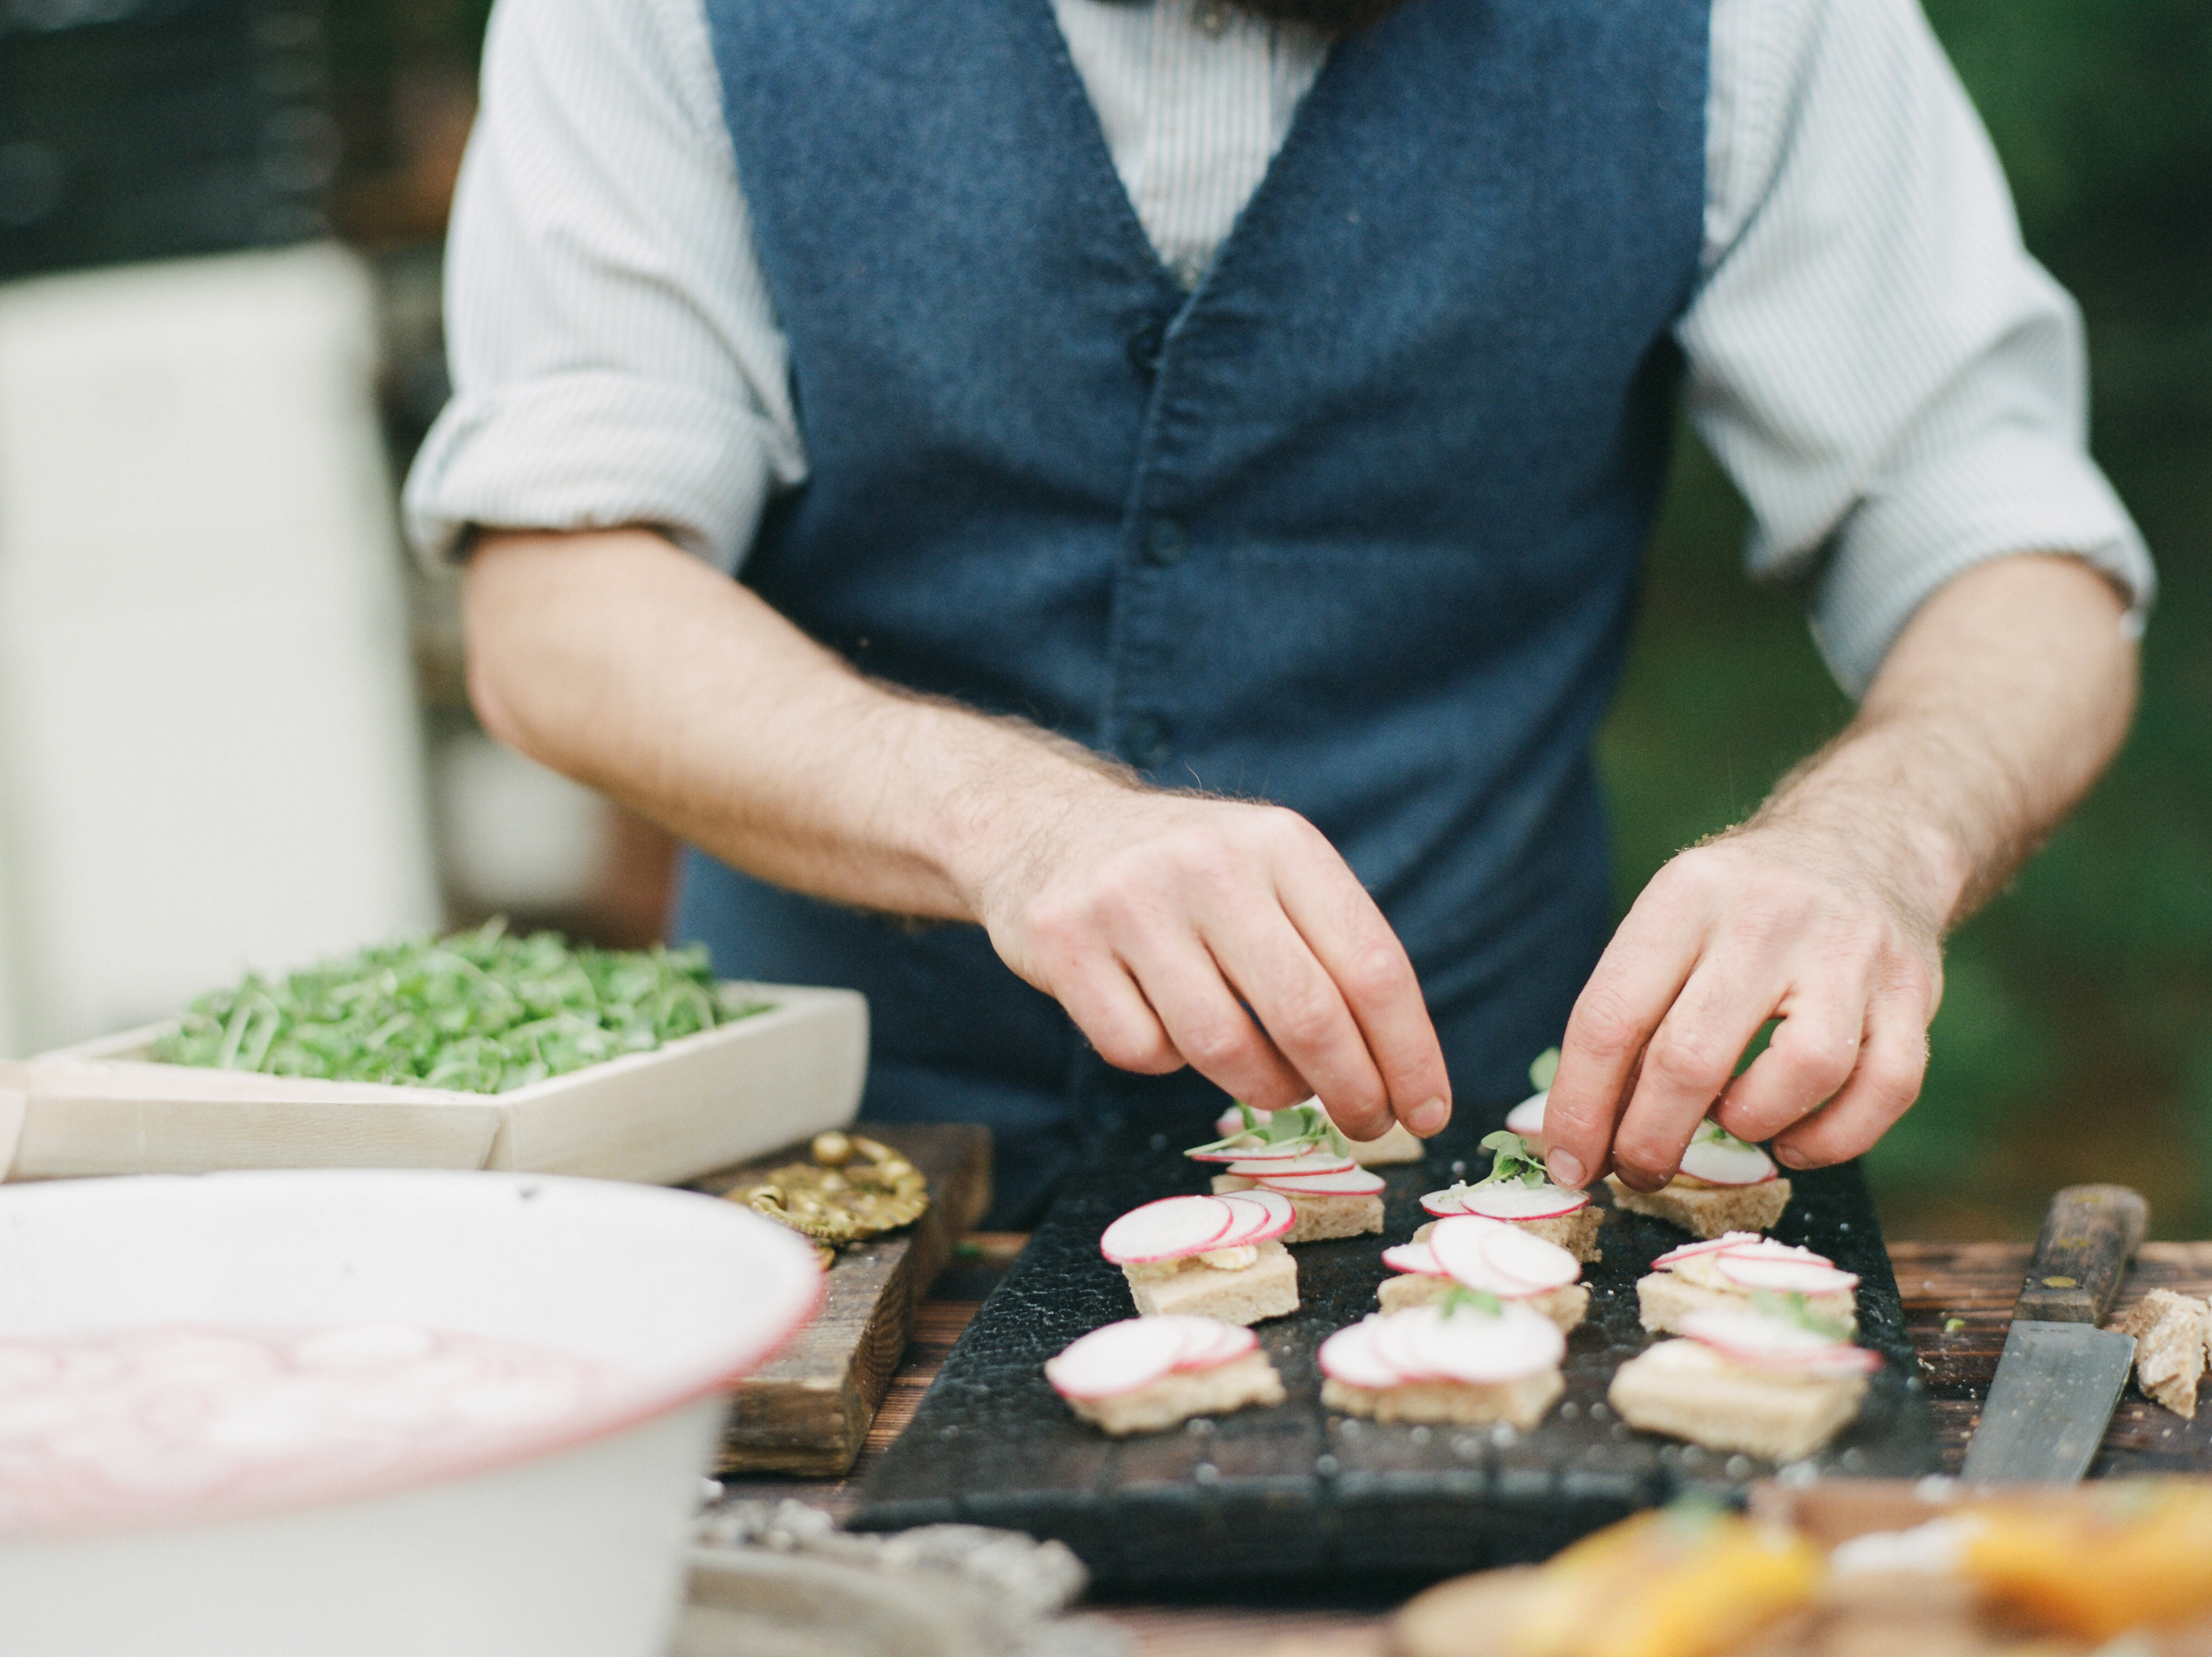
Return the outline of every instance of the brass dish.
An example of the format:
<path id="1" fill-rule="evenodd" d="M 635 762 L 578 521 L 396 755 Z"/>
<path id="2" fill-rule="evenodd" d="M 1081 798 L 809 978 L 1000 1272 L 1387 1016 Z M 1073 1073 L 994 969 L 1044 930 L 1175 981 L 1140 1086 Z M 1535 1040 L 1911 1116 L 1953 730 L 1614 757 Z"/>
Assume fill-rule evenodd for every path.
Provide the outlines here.
<path id="1" fill-rule="evenodd" d="M 834 1131 L 817 1135 L 810 1147 L 814 1162 L 787 1164 L 731 1190 L 726 1195 L 814 1239 L 826 1270 L 839 1247 L 911 1224 L 926 1211 L 929 1202 L 925 1178 L 903 1155 L 867 1137 Z"/>

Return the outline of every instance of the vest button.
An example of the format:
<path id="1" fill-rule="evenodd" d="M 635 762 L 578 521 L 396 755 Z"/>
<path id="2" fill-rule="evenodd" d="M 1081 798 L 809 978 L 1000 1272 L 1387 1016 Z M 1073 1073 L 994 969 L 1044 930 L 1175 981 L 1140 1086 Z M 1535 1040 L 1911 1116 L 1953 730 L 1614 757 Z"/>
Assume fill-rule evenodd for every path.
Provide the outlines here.
<path id="1" fill-rule="evenodd" d="M 1152 715 L 1138 715 L 1130 719 L 1125 726 L 1124 746 L 1128 759 L 1141 770 L 1156 770 L 1169 763 L 1172 752 L 1167 728 L 1162 720 Z"/>
<path id="2" fill-rule="evenodd" d="M 1129 360 L 1140 373 L 1149 375 L 1156 372 L 1164 347 L 1164 328 L 1156 321 L 1138 326 L 1126 339 L 1125 349 Z"/>
<path id="3" fill-rule="evenodd" d="M 1143 540 L 1144 551 L 1149 562 L 1156 566 L 1168 567 L 1179 562 L 1188 550 L 1187 536 L 1182 526 L 1172 518 L 1160 518 L 1149 521 Z"/>

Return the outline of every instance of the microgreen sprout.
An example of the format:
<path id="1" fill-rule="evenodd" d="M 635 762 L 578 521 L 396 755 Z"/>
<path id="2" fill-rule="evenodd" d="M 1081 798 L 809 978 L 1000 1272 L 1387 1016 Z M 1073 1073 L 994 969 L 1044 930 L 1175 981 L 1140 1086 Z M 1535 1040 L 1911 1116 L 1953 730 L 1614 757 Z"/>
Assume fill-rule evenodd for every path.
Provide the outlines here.
<path id="1" fill-rule="evenodd" d="M 1455 1283 L 1435 1302 L 1441 1316 L 1449 1316 L 1462 1310 L 1471 1309 L 1494 1317 L 1502 1316 L 1503 1303 L 1499 1297 L 1486 1291 L 1471 1288 Z"/>
<path id="2" fill-rule="evenodd" d="M 1521 1136 L 1505 1129 L 1487 1134 L 1480 1142 L 1481 1148 L 1494 1153 L 1493 1170 L 1478 1184 L 1519 1182 L 1529 1186 L 1541 1186 L 1549 1182 L 1544 1163 Z"/>
<path id="3" fill-rule="evenodd" d="M 1836 1343 L 1847 1343 L 1853 1337 L 1849 1327 L 1822 1316 L 1812 1308 L 1803 1293 L 1779 1293 L 1768 1291 L 1754 1291 L 1749 1297 L 1755 1310 Z"/>
<path id="4" fill-rule="evenodd" d="M 419 937 L 373 947 L 281 978 L 250 975 L 240 986 L 200 996 L 154 1048 L 158 1062 L 292 1076 L 495 1093 L 664 1044 L 769 1009 L 772 1003 L 732 994 L 715 985 L 703 947 L 621 952 L 571 947 L 555 932 L 510 938 L 501 917 L 444 940 Z"/>
<path id="5" fill-rule="evenodd" d="M 1549 1090 L 1555 1075 L 1561 1057 L 1560 1050 L 1556 1046 L 1544 1051 L 1529 1065 L 1528 1075 L 1532 1086 L 1539 1093 Z"/>
<path id="6" fill-rule="evenodd" d="M 1268 1113 L 1263 1122 L 1251 1107 L 1237 1101 L 1246 1124 L 1239 1132 L 1189 1148 L 1185 1155 L 1201 1155 L 1217 1151 L 1292 1145 L 1327 1149 L 1340 1157 L 1350 1157 L 1349 1143 L 1317 1104 L 1304 1104 Z"/>
<path id="7" fill-rule="evenodd" d="M 1717 1121 L 1708 1118 L 1702 1122 L 1694 1136 L 1693 1142 L 1712 1144 L 1739 1149 L 1755 1149 L 1755 1147 L 1729 1133 Z"/>

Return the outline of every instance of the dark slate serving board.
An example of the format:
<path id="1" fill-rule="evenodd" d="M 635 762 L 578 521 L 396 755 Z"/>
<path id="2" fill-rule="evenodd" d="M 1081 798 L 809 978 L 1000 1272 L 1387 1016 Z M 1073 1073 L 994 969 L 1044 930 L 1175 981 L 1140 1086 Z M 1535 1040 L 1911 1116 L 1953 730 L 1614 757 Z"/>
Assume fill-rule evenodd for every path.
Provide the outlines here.
<path id="1" fill-rule="evenodd" d="M 1543 1557 L 1586 1531 L 1693 1490 L 1732 1499 L 1773 1466 L 1632 1431 L 1604 1407 L 1605 1388 L 1617 1365 L 1652 1340 L 1639 1326 L 1634 1282 L 1686 1235 L 1659 1221 L 1615 1211 L 1603 1227 L 1603 1262 L 1586 1269 L 1592 1311 L 1570 1340 L 1564 1400 L 1535 1431 L 1380 1425 L 1323 1410 L 1314 1352 L 1325 1336 L 1374 1310 L 1382 1247 L 1406 1239 L 1424 1219 L 1418 1195 L 1449 1183 L 1455 1158 L 1477 1174 L 1488 1166 L 1472 1127 L 1439 1136 L 1424 1163 L 1386 1170 L 1385 1235 L 1298 1246 L 1301 1311 L 1257 1328 L 1289 1395 L 1287 1402 L 1116 1442 L 1076 1419 L 1041 1378 L 1041 1362 L 1083 1332 L 1133 1313 L 1125 1278 L 1096 1252 L 1103 1225 L 1141 1201 L 1207 1189 L 1207 1171 L 1161 1136 L 1128 1132 L 1076 1177 L 949 1355 L 909 1428 L 866 1481 L 853 1526 L 877 1530 L 949 1520 L 1007 1527 L 1066 1541 L 1105 1584 L 1148 1586 L 1294 1580 L 1317 1570 L 1425 1577 Z M 1795 1195 L 1774 1235 L 1814 1247 L 1860 1276 L 1861 1340 L 1887 1358 L 1856 1423 L 1807 1469 L 1822 1475 L 1913 1476 L 1937 1470 L 1936 1442 L 1870 1198 L 1855 1164 L 1792 1177 Z"/>

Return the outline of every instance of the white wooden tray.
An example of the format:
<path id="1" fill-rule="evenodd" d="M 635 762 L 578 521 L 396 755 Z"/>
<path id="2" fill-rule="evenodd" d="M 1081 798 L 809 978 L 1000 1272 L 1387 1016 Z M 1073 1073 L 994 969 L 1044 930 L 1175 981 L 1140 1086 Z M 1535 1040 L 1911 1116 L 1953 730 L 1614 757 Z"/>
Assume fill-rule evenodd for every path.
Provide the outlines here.
<path id="1" fill-rule="evenodd" d="M 869 1036 L 865 998 L 850 990 L 745 985 L 745 994 L 773 1008 L 697 1035 L 495 1095 L 289 1078 L 153 1062 L 145 1056 L 167 1025 L 150 1026 L 0 1067 L 0 1176 L 9 1180 L 250 1168 L 373 1167 L 496 1169 L 669 1183 L 684 1181 L 853 1119 L 864 1080 Z"/>

